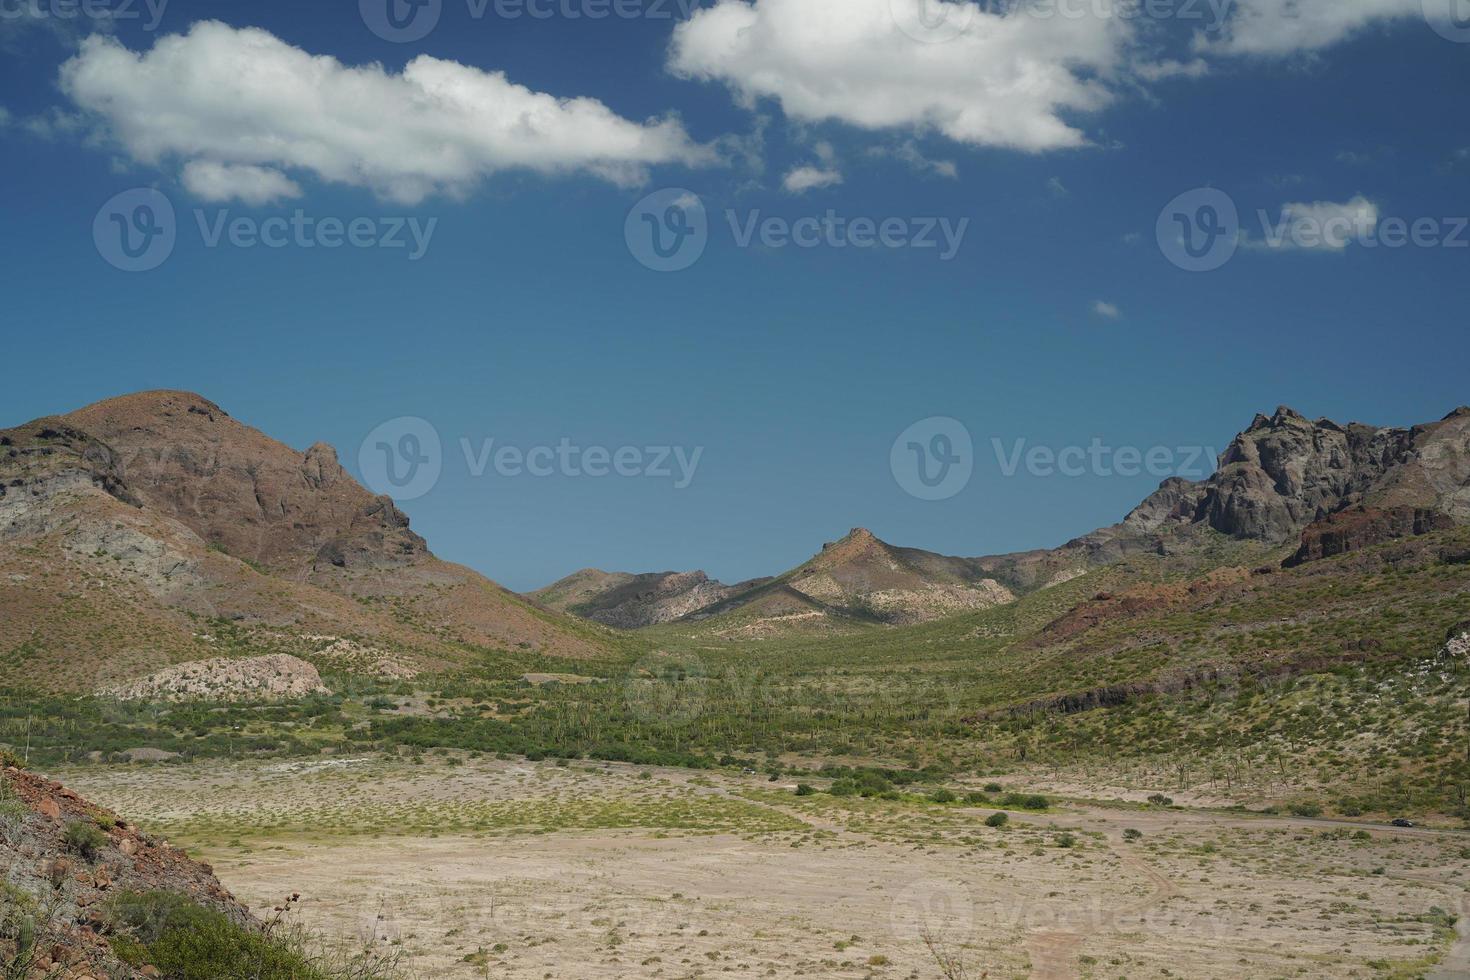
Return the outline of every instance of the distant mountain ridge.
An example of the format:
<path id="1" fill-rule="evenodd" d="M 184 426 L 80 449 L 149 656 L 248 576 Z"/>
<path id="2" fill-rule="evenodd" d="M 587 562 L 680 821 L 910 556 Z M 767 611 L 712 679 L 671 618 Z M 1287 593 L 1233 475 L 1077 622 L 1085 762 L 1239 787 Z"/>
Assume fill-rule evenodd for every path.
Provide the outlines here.
<path id="1" fill-rule="evenodd" d="M 734 587 L 669 572 L 650 577 L 586 571 L 530 595 L 559 608 L 617 626 L 643 626 L 679 620 L 710 620 L 759 603 L 769 605 L 767 621 L 835 615 L 895 623 L 915 622 L 1004 602 L 1138 553 L 1190 556 L 1208 548 L 1213 535 L 1255 544 L 1266 550 L 1296 547 L 1288 562 L 1299 562 L 1355 550 L 1386 540 L 1470 522 L 1470 408 L 1460 408 L 1436 422 L 1405 429 L 1311 420 L 1283 405 L 1270 416 L 1258 415 L 1220 457 L 1215 473 L 1203 481 L 1170 478 L 1117 524 L 1084 535 L 1056 548 L 977 558 L 959 558 L 890 545 L 860 527 L 788 573 Z M 577 603 L 560 604 L 554 599 L 575 588 Z M 644 611 L 646 602 L 656 602 L 657 614 Z M 614 595 L 616 615 L 604 615 Z"/>
<path id="2" fill-rule="evenodd" d="M 766 613 L 760 621 L 801 621 L 845 617 L 867 622 L 912 623 L 1011 601 L 1015 595 L 970 561 L 887 544 L 864 528 L 855 528 L 843 538 L 823 545 L 821 551 L 803 564 L 780 575 L 731 586 L 709 580 L 703 572 L 635 575 L 584 570 L 528 595 L 536 601 L 610 625 L 633 628 L 684 620 L 703 620 L 739 609 Z"/>

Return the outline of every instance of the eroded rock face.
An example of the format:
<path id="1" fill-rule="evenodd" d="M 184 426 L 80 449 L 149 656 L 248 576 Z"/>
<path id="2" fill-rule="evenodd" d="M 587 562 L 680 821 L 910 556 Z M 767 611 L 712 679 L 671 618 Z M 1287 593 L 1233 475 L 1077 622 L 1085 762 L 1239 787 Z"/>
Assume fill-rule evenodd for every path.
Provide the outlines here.
<path id="1" fill-rule="evenodd" d="M 251 658 L 202 660 L 177 665 L 102 692 L 122 700 L 204 700 L 220 702 L 289 700 L 329 692 L 315 667 L 295 657 L 282 654 Z"/>
<path id="2" fill-rule="evenodd" d="M 147 392 L 98 403 L 68 415 L 67 420 L 105 443 L 119 457 L 122 480 L 145 505 L 190 526 L 205 541 L 232 555 L 282 572 L 307 573 L 319 565 L 356 569 L 390 568 L 428 556 L 424 540 L 410 530 L 408 519 L 386 498 L 374 496 L 348 476 L 330 445 L 317 444 L 300 453 L 234 420 L 220 407 L 197 395 L 181 392 Z"/>
<path id="3" fill-rule="evenodd" d="M 1344 427 L 1325 419 L 1314 422 L 1283 406 L 1269 419 L 1259 415 L 1250 428 L 1238 436 L 1221 458 L 1220 465 L 1201 502 L 1202 514 L 1212 528 L 1235 537 L 1275 542 L 1290 539 L 1307 524 L 1359 501 L 1393 467 L 1401 465 L 1410 457 L 1411 437 L 1405 429 L 1379 429 L 1357 424 Z"/>
<path id="4" fill-rule="evenodd" d="M 1448 526 L 1432 515 L 1445 515 L 1453 522 L 1470 521 L 1470 408 L 1458 409 L 1438 422 L 1409 429 L 1338 424 L 1328 419 L 1310 420 L 1283 406 L 1271 416 L 1258 415 L 1221 456 L 1215 474 L 1201 482 L 1168 479 L 1120 523 L 1071 542 L 1068 547 L 1087 552 L 1095 563 L 1142 551 L 1168 551 L 1172 534 L 1201 529 L 1275 546 L 1289 542 L 1311 526 L 1357 506 L 1373 507 L 1393 516 L 1322 527 L 1306 550 L 1352 546 L 1375 535 L 1397 536 L 1392 529 L 1405 526 L 1411 534 Z"/>
<path id="5" fill-rule="evenodd" d="M 1423 508 L 1400 507 L 1386 509 L 1355 506 L 1309 525 L 1302 534 L 1301 548 L 1284 564 L 1289 567 L 1359 550 L 1388 541 L 1455 527 L 1456 521 L 1447 514 Z"/>

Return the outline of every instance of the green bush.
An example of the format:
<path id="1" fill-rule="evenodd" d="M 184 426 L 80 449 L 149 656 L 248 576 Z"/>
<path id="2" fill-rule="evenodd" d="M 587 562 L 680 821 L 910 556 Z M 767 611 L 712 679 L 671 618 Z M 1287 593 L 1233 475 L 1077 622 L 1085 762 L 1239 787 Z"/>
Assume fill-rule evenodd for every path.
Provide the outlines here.
<path id="1" fill-rule="evenodd" d="M 796 788 L 795 795 L 800 796 L 809 796 L 815 794 L 815 789 L 810 785 L 803 783 L 799 783 Z"/>
<path id="2" fill-rule="evenodd" d="M 108 920 L 116 934 L 111 942 L 115 953 L 131 966 L 154 965 L 164 980 L 327 980 L 327 975 L 314 967 L 302 954 L 267 936 L 234 923 L 222 913 L 195 904 L 182 896 L 164 892 L 121 893 L 107 905 Z"/>
<path id="3" fill-rule="evenodd" d="M 998 812 L 993 814 L 984 821 L 986 825 L 993 828 L 1000 828 L 1005 826 L 1009 820 L 1008 814 L 1004 812 Z"/>
<path id="4" fill-rule="evenodd" d="M 1141 839 L 1143 836 L 1142 832 L 1133 828 L 1126 828 L 1123 832 L 1123 840 L 1131 842 L 1135 842 Z"/>
<path id="5" fill-rule="evenodd" d="M 1050 801 L 1046 796 L 1038 794 L 1024 794 L 1012 792 L 1006 794 L 1000 802 L 1002 806 L 1016 809 L 1035 810 L 1044 810 L 1049 807 Z"/>
<path id="6" fill-rule="evenodd" d="M 96 859 L 101 849 L 107 845 L 109 838 L 94 822 L 84 821 L 77 821 L 68 826 L 63 837 L 66 847 L 90 862 Z"/>
<path id="7" fill-rule="evenodd" d="M 955 793 L 945 788 L 941 788 L 934 791 L 930 796 L 930 800 L 935 803 L 942 804 L 947 804 L 955 802 L 958 798 Z"/>
<path id="8" fill-rule="evenodd" d="M 1068 833 L 1063 833 L 1057 836 L 1056 841 L 1057 846 L 1063 848 L 1072 848 L 1076 846 L 1078 839 L 1074 834 Z"/>

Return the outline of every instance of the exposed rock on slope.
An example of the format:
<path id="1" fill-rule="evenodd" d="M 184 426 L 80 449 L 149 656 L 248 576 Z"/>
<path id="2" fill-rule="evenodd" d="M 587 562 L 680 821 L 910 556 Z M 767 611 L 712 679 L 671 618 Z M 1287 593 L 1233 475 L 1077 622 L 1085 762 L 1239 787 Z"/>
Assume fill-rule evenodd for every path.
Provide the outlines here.
<path id="1" fill-rule="evenodd" d="M 1307 529 L 1322 522 L 1302 545 L 1298 562 L 1400 536 L 1470 521 L 1470 408 L 1460 408 L 1439 422 L 1403 429 L 1310 420 L 1283 406 L 1271 416 L 1258 415 L 1221 456 L 1216 473 L 1202 482 L 1168 479 L 1119 524 L 1090 533 L 1055 550 L 979 560 L 992 566 L 1003 582 L 1025 575 L 1030 569 L 1079 563 L 1096 566 L 1139 552 L 1186 555 L 1201 548 L 1210 532 L 1272 548 L 1298 541 Z M 1381 510 L 1384 516 L 1329 520 L 1335 515 L 1359 506 Z"/>
<path id="2" fill-rule="evenodd" d="M 189 860 L 183 853 L 138 830 L 108 811 L 91 805 L 64 787 L 27 772 L 12 768 L 0 773 L 0 800 L 11 802 L 0 814 L 0 854 L 5 858 L 8 911 L 35 929 L 35 939 L 21 951 L 14 936 L 0 937 L 0 961 L 11 963 L 20 955 L 24 969 L 17 976 L 72 977 L 130 977 L 139 975 L 116 958 L 101 932 L 106 918 L 103 909 L 106 900 L 117 893 L 162 891 L 180 895 L 199 905 L 216 910 L 241 926 L 258 927 L 259 923 L 226 891 L 208 867 Z M 85 848 L 67 842 L 67 831 L 74 826 L 99 831 Z"/>
<path id="3" fill-rule="evenodd" d="M 227 702 L 288 700 L 329 692 L 315 666 L 287 654 L 258 657 L 198 661 L 177 665 L 103 692 L 121 700 L 205 700 Z"/>
<path id="4" fill-rule="evenodd" d="M 1455 520 L 1447 514 L 1423 508 L 1401 507 L 1383 509 L 1355 505 L 1309 525 L 1302 533 L 1300 549 L 1284 563 L 1289 567 L 1358 550 L 1393 539 L 1420 535 L 1455 527 Z"/>
<path id="5" fill-rule="evenodd" d="M 1013 593 L 967 559 L 952 558 L 916 549 L 899 548 L 882 541 L 865 528 L 855 528 L 845 538 L 824 545 L 821 552 L 783 578 L 791 588 L 817 601 L 893 623 L 918 622 L 1013 601 Z"/>
<path id="6" fill-rule="evenodd" d="M 464 657 L 462 645 L 530 649 L 554 655 L 597 655 L 607 648 L 595 629 L 532 605 L 470 570 L 435 559 L 390 500 L 373 496 L 349 478 L 325 445 L 299 453 L 229 418 L 219 407 L 194 394 L 152 391 L 99 403 L 65 417 L 41 419 L 0 433 L 0 608 L 0 650 L 19 650 L 25 655 L 11 663 L 27 685 L 80 691 L 109 686 L 181 661 L 218 656 L 200 639 L 197 619 L 223 619 L 247 625 L 324 635 L 356 637 L 400 660 L 409 673 Z"/>

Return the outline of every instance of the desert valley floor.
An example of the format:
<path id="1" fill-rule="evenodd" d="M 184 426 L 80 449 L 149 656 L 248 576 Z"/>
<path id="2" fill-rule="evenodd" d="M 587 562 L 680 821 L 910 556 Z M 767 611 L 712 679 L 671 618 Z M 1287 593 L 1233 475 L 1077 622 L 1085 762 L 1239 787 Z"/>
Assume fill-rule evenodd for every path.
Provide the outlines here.
<path id="1" fill-rule="evenodd" d="M 1062 784 L 1025 786 L 1062 792 L 1046 812 L 1013 812 L 1002 829 L 983 822 L 995 811 L 963 804 L 797 795 L 794 781 L 603 763 L 555 763 L 452 755 L 412 761 L 369 756 L 306 761 L 208 762 L 184 766 L 78 767 L 52 774 L 98 803 L 147 818 L 146 825 L 212 864 L 225 885 L 259 912 L 299 890 L 301 915 L 314 928 L 400 950 L 414 975 L 478 977 L 1032 977 L 1041 980 L 1102 977 L 1464 977 L 1470 969 L 1470 834 L 1231 812 L 1182 797 L 1170 807 L 1147 804 L 1148 787 L 1109 786 L 1093 801 Z"/>

